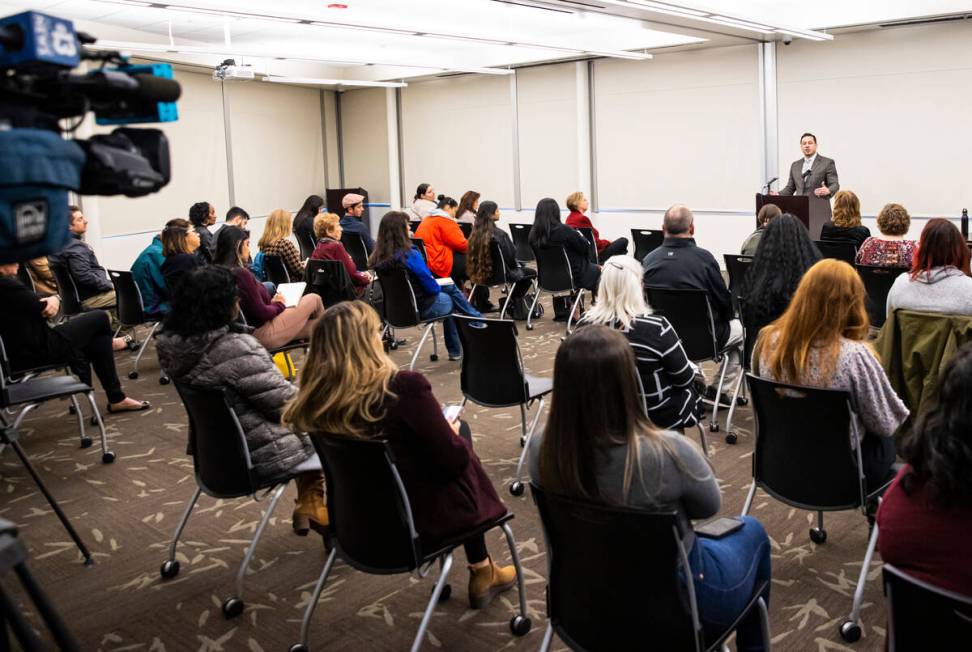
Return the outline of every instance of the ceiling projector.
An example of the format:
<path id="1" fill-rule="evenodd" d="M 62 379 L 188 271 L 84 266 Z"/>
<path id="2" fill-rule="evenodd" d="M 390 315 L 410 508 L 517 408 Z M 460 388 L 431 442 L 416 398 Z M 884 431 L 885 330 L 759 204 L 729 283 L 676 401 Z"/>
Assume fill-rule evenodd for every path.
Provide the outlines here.
<path id="1" fill-rule="evenodd" d="M 255 79 L 255 74 L 251 65 L 236 65 L 235 59 L 227 59 L 220 64 L 213 72 L 213 79 L 220 81 L 247 81 Z"/>

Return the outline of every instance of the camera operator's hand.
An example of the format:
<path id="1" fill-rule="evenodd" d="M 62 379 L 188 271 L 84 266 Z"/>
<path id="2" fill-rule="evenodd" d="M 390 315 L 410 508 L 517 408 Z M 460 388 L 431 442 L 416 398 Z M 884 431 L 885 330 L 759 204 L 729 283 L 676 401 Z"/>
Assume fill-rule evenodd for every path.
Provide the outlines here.
<path id="1" fill-rule="evenodd" d="M 274 296 L 271 300 L 271 302 L 276 303 L 278 303 L 286 305 L 286 300 L 285 298 L 282 294 L 278 293 L 274 295 Z"/>
<path id="2" fill-rule="evenodd" d="M 56 296 L 51 296 L 40 299 L 46 305 L 42 312 L 42 316 L 47 319 L 54 317 L 58 313 L 60 306 L 60 299 Z"/>

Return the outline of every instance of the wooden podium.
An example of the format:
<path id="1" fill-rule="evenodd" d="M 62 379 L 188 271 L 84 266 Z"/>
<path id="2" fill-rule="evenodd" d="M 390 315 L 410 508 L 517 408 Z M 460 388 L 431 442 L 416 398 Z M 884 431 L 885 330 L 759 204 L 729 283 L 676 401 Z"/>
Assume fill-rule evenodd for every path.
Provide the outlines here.
<path id="1" fill-rule="evenodd" d="M 807 228 L 813 240 L 820 240 L 822 226 L 830 221 L 831 213 L 829 199 L 824 199 L 799 195 L 786 196 L 780 195 L 766 195 L 757 193 L 755 199 L 756 213 L 766 204 L 773 204 L 777 206 L 785 213 L 790 213 L 799 218 Z"/>

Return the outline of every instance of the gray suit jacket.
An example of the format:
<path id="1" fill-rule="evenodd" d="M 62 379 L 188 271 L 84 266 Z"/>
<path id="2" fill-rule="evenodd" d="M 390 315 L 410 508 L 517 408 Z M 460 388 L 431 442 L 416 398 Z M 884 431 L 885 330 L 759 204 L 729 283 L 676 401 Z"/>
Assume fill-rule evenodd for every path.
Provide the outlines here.
<path id="1" fill-rule="evenodd" d="M 813 190 L 820 187 L 824 182 L 830 191 L 830 198 L 840 189 L 839 182 L 834 160 L 822 156 L 818 154 L 814 160 L 810 173 L 808 188 L 805 188 L 802 172 L 804 159 L 802 158 L 792 163 L 790 170 L 788 184 L 778 193 L 782 195 L 807 195 L 814 197 Z"/>

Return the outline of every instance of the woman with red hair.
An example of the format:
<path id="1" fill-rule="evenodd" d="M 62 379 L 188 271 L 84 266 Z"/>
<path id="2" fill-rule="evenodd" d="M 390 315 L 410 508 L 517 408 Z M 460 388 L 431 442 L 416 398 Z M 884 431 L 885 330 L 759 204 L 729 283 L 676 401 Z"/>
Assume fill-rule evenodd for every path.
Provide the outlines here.
<path id="1" fill-rule="evenodd" d="M 972 315 L 972 279 L 970 275 L 970 251 L 968 245 L 956 226 L 946 219 L 936 218 L 928 221 L 922 231 L 917 250 L 914 256 L 910 273 L 901 274 L 894 283 L 887 297 L 887 313 L 892 313 L 896 308 L 927 312 L 967 315 Z"/>

